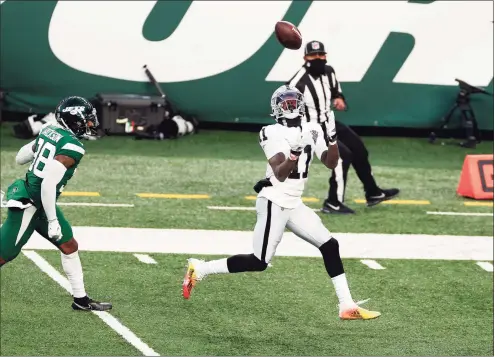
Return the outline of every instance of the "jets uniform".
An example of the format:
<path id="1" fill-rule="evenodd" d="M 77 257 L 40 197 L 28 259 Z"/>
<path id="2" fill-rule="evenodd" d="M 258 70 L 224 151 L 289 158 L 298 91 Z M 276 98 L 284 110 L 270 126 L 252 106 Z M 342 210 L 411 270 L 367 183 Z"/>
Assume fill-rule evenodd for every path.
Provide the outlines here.
<path id="1" fill-rule="evenodd" d="M 17 179 L 7 190 L 7 207 L 9 207 L 9 219 L 2 228 L 0 243 L 0 257 L 6 260 L 11 260 L 17 256 L 35 230 L 42 236 L 57 245 L 63 244 L 73 237 L 72 229 L 59 207 L 56 207 L 57 216 L 62 232 L 62 238 L 56 241 L 49 238 L 47 233 L 48 229 L 48 222 L 41 201 L 41 185 L 45 175 L 44 168 L 47 162 L 58 155 L 63 155 L 74 159 L 75 163 L 64 173 L 63 177 L 56 187 L 56 198 L 58 198 L 77 168 L 85 153 L 84 145 L 72 134 L 56 123 L 43 127 L 36 140 L 28 145 L 34 145 L 34 157 L 28 169 L 24 179 Z"/>
<path id="2" fill-rule="evenodd" d="M 9 187 L 6 194 L 8 211 L 7 218 L 1 227 L 0 236 L 0 267 L 16 257 L 35 231 L 55 245 L 61 252 L 62 266 L 71 285 L 74 299 L 71 307 L 76 310 L 108 310 L 112 308 L 111 303 L 102 303 L 89 298 L 85 292 L 82 268 L 78 253 L 78 244 L 73 235 L 71 226 L 55 203 L 66 185 L 73 176 L 85 153 L 84 147 L 79 138 L 93 136 L 98 125 L 96 112 L 91 103 L 84 98 L 75 96 L 63 99 L 56 108 L 55 113 L 57 123 L 44 125 L 35 140 L 21 148 L 16 157 L 16 162 L 22 165 L 30 163 L 25 178 L 14 181 Z"/>

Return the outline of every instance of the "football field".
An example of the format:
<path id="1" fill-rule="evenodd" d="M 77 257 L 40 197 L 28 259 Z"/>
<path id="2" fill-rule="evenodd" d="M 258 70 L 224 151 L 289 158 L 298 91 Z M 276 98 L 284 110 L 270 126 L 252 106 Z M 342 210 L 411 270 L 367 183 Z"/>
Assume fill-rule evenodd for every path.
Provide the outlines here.
<path id="1" fill-rule="evenodd" d="M 484 143 L 475 150 L 429 144 L 423 139 L 365 138 L 374 172 L 380 187 L 400 187 L 401 193 L 397 200 L 366 209 L 361 186 L 352 168 L 345 202 L 357 212 L 352 216 L 320 216 L 339 241 L 352 294 L 356 300 L 371 299 L 363 306 L 383 313 L 379 319 L 370 321 L 339 321 L 337 299 L 317 250 L 287 233 L 270 267 L 266 272 L 211 276 L 200 282 L 187 302 L 180 294 L 186 258 L 192 255 L 208 259 L 251 250 L 250 233 L 255 221 L 253 184 L 264 175 L 266 162 L 258 143 L 257 133 L 205 131 L 198 135 L 170 141 L 139 141 L 115 136 L 85 143 L 86 155 L 58 203 L 73 226 L 81 251 L 86 288 L 91 297 L 114 303 L 110 313 L 84 313 L 72 311 L 58 252 L 40 237 L 34 236 L 18 258 L 1 269 L 0 355 L 493 355 L 493 203 L 457 198 L 455 193 L 465 153 L 493 154 L 493 142 Z M 11 128 L 1 125 L 1 188 L 4 192 L 14 179 L 24 175 L 27 167 L 15 165 L 15 153 L 26 142 L 11 137 Z M 318 210 L 327 193 L 329 172 L 316 160 L 311 167 L 305 197 L 306 205 Z M 1 208 L 2 220 L 6 217 L 6 208 Z"/>

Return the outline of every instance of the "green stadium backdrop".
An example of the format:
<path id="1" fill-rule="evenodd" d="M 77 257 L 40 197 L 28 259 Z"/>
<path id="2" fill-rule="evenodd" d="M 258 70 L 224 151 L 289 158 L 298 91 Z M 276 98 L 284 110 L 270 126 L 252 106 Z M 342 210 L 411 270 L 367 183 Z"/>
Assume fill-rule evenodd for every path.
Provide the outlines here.
<path id="1" fill-rule="evenodd" d="M 262 1 L 216 2 L 190 1 L 100 2 L 66 1 L 1 1 L 0 87 L 13 95 L 45 111 L 51 110 L 61 97 L 76 94 L 90 97 L 98 93 L 156 94 L 141 68 L 144 64 L 148 65 L 170 98 L 180 107 L 206 121 L 241 123 L 270 123 L 269 98 L 274 89 L 292 76 L 302 64 L 302 51 L 284 50 L 272 33 L 276 21 L 283 19 L 298 25 L 305 41 L 316 39 L 324 42 L 327 47 L 329 63 L 334 66 L 349 104 L 349 112 L 339 113 L 339 119 L 355 126 L 374 126 L 424 128 L 436 126 L 443 115 L 452 105 L 458 92 L 456 77 L 493 92 L 493 43 L 492 2 L 465 1 L 451 2 L 429 1 L 361 2 Z M 493 96 L 476 95 L 471 98 L 481 129 L 493 130 Z M 10 104 L 7 109 L 22 110 L 22 106 Z"/>

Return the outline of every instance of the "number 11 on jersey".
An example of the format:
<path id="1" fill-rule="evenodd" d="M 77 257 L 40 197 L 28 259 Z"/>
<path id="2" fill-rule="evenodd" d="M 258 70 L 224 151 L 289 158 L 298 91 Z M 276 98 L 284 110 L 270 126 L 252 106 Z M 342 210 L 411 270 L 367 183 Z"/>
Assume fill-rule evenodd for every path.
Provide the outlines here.
<path id="1" fill-rule="evenodd" d="M 290 174 L 287 178 L 294 179 L 303 179 L 308 177 L 309 165 L 311 161 L 312 157 L 312 149 L 311 145 L 306 145 L 303 152 L 299 158 L 295 168 Z M 306 159 L 305 162 L 304 172 L 297 171 L 299 170 L 299 165 L 301 161 L 305 159 L 304 158 Z"/>

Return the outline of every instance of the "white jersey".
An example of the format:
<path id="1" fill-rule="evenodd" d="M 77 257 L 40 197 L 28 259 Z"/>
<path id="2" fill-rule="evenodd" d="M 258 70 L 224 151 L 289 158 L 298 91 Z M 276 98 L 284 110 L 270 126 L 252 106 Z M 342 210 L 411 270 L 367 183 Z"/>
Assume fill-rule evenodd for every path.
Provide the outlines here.
<path id="1" fill-rule="evenodd" d="M 290 147 L 287 139 L 289 136 L 294 137 L 290 133 L 291 130 L 302 130 L 303 134 L 306 132 L 306 145 L 298 160 L 296 167 L 284 182 L 277 180 L 269 163 L 267 165 L 266 178 L 268 178 L 273 186 L 263 188 L 258 195 L 258 197 L 265 197 L 279 206 L 285 208 L 296 208 L 302 201 L 302 196 L 308 176 L 309 168 L 315 155 L 321 160 L 322 153 L 328 150 L 323 131 L 320 125 L 314 122 L 301 122 L 301 128 L 287 127 L 278 123 L 266 126 L 261 129 L 259 138 L 260 144 L 268 160 L 277 154 L 282 152 L 287 158 L 290 153 Z"/>

